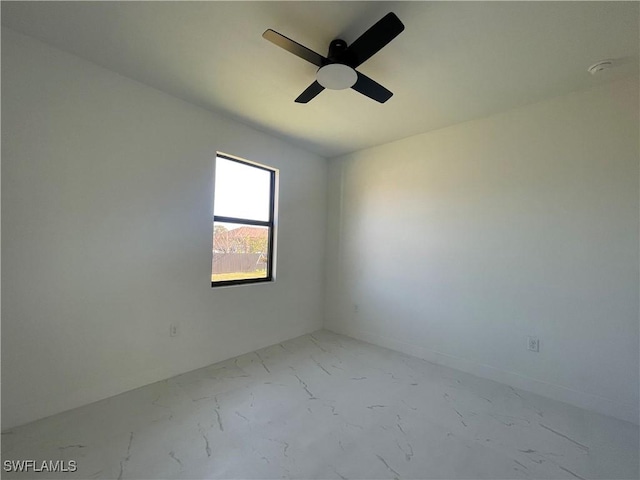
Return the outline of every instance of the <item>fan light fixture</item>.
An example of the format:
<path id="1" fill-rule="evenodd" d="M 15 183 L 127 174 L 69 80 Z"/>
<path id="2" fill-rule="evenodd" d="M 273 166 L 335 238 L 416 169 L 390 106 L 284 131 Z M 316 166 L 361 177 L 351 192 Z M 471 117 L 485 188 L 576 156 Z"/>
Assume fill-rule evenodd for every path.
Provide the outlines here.
<path id="1" fill-rule="evenodd" d="M 357 74 L 354 69 L 344 64 L 335 63 L 321 67 L 317 72 L 317 80 L 319 84 L 328 89 L 339 90 L 350 88 L 357 82 Z"/>

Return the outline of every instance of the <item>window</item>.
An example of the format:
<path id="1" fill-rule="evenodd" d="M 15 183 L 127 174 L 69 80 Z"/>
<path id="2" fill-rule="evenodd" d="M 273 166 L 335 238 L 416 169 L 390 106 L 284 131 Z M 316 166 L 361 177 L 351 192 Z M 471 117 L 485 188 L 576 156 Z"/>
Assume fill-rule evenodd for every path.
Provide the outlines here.
<path id="1" fill-rule="evenodd" d="M 212 287 L 272 281 L 274 277 L 274 226 L 277 170 L 268 167 L 218 153 L 215 162 L 215 173 L 213 210 Z"/>

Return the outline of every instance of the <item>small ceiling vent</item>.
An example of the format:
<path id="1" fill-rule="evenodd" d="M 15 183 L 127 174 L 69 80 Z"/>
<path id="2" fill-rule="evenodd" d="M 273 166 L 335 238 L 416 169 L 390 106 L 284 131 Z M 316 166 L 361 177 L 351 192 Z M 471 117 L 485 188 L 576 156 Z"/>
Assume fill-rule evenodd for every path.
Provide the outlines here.
<path id="1" fill-rule="evenodd" d="M 603 71 L 611 68 L 615 66 L 613 60 L 602 60 L 592 65 L 588 68 L 588 72 L 592 75 L 595 75 Z"/>

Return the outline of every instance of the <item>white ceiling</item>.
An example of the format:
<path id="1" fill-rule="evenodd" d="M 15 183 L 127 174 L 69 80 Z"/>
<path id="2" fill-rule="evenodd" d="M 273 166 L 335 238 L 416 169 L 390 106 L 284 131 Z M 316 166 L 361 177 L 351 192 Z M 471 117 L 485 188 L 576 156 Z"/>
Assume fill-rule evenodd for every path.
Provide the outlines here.
<path id="1" fill-rule="evenodd" d="M 633 74 L 638 74 L 638 2 L 181 2 L 2 2 L 2 24 L 168 93 L 276 135 L 328 158 L 505 110 Z M 314 79 L 316 67 L 262 39 L 261 34 L 269 27 L 325 56 L 330 40 L 340 37 L 350 43 L 387 12 L 394 11 L 407 27 L 403 33 L 358 69 L 395 93 L 386 104 L 379 104 L 351 90 L 325 91 L 308 104 L 294 104 L 294 100 Z M 595 77 L 585 71 L 589 65 L 605 58 L 622 59 L 622 66 Z"/>

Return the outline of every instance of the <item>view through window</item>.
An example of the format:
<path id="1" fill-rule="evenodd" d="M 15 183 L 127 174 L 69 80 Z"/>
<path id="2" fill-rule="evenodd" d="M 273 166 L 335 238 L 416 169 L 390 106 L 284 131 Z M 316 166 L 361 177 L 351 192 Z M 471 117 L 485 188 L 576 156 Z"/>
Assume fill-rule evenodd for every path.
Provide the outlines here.
<path id="1" fill-rule="evenodd" d="M 216 158 L 215 166 L 212 273 L 212 286 L 228 285 L 269 281 L 273 279 L 273 248 L 275 204 L 275 170 L 248 162 L 218 154 Z"/>

